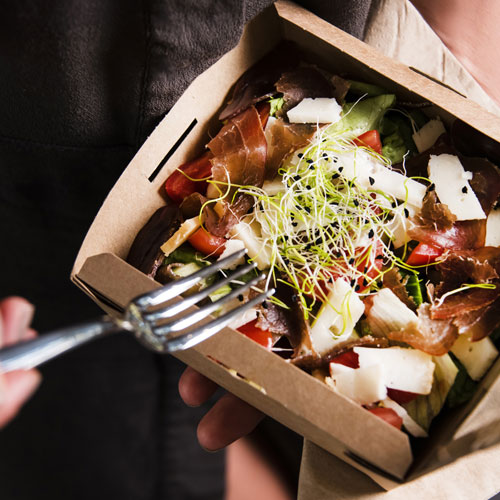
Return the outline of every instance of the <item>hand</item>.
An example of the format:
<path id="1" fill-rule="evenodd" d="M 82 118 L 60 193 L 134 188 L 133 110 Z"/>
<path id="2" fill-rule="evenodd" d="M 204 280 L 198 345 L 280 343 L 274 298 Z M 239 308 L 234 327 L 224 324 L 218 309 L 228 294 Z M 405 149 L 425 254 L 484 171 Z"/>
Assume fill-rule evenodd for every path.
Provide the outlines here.
<path id="1" fill-rule="evenodd" d="M 37 370 L 21 371 L 0 374 L 0 428 L 4 427 L 18 412 L 21 407 L 37 388 L 41 380 L 40 374 Z M 0 347 L 12 344 L 35 337 L 36 333 L 33 329 L 29 328 L 35 308 L 27 301 L 19 297 L 10 297 L 0 301 Z"/>
<path id="2" fill-rule="evenodd" d="M 210 451 L 218 450 L 227 446 L 241 437 L 251 432 L 262 419 L 264 415 L 256 409 L 230 393 L 226 393 L 221 397 L 202 419 L 198 425 L 197 436 L 201 446 Z M 184 402 L 190 406 L 198 406 L 204 403 L 214 394 L 219 386 L 193 369 L 188 366 L 179 380 L 179 392 Z"/>

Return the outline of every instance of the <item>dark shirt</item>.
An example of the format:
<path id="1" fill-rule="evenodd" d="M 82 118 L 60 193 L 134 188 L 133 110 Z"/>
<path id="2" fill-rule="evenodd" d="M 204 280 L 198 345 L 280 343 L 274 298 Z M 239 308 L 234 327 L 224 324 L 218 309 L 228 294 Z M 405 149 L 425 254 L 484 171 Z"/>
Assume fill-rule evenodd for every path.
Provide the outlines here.
<path id="1" fill-rule="evenodd" d="M 34 326 L 41 331 L 98 315 L 100 311 L 68 280 L 73 261 L 85 233 L 107 192 L 145 139 L 194 78 L 236 44 L 245 23 L 269 4 L 271 0 L 119 0 L 19 0 L 3 3 L 0 26 L 0 156 L 1 257 L 3 264 L 0 295 L 24 295 L 38 307 Z M 224 455 L 204 453 L 196 442 L 196 424 L 208 408 L 193 409 L 185 407 L 177 394 L 177 380 L 183 368 L 175 359 L 152 354 L 123 334 L 88 345 L 43 367 L 44 382 L 36 395 L 11 425 L 0 433 L 0 496 L 1 500 L 77 499 L 222 499 Z M 361 36 L 368 13 L 369 1 L 299 1 L 357 36 Z"/>

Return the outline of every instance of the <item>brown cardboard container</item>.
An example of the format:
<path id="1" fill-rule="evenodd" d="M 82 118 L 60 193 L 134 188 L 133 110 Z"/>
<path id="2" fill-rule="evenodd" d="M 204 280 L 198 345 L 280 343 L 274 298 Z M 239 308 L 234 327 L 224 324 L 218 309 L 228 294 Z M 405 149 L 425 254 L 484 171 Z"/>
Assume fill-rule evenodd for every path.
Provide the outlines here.
<path id="1" fill-rule="evenodd" d="M 383 86 L 405 99 L 431 101 L 434 105 L 433 112 L 449 123 L 455 115 L 494 139 L 500 140 L 500 119 L 488 113 L 476 104 L 398 63 L 383 56 L 373 49 L 290 2 L 282 1 L 266 11 L 248 25 L 239 44 L 194 81 L 139 151 L 111 191 L 91 227 L 77 257 L 71 279 L 110 314 L 118 314 L 132 298 L 159 285 L 124 262 L 134 237 L 156 209 L 164 203 L 159 191 L 164 181 L 177 166 L 199 153 L 218 126 L 215 117 L 231 86 L 242 73 L 283 38 L 296 41 L 320 66 Z M 471 442 L 457 441 L 462 424 L 475 416 L 473 408 L 485 395 L 500 371 L 500 361 L 490 371 L 472 403 L 440 424 L 414 459 L 408 436 L 331 390 L 325 385 L 237 332 L 227 328 L 220 333 L 196 347 L 181 353 L 177 357 L 275 419 L 369 475 L 386 488 L 413 477 L 432 467 L 437 450 L 458 442 L 458 456 L 468 451 Z"/>

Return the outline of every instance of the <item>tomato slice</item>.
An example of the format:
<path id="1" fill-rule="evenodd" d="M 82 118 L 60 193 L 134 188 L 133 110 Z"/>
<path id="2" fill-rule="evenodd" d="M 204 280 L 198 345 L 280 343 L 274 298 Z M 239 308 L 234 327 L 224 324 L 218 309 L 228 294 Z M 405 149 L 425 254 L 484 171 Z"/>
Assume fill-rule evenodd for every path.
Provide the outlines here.
<path id="1" fill-rule="evenodd" d="M 379 132 L 375 129 L 364 133 L 359 136 L 354 140 L 354 144 L 358 146 L 372 148 L 377 154 L 382 154 L 382 145 Z"/>
<path id="2" fill-rule="evenodd" d="M 222 237 L 218 237 L 212 234 L 202 227 L 195 232 L 187 241 L 197 250 L 205 255 L 220 256 L 223 252 L 225 247 L 226 239 Z"/>
<path id="3" fill-rule="evenodd" d="M 368 411 L 381 418 L 391 425 L 392 425 L 401 431 L 402 423 L 402 419 L 394 410 L 389 408 L 377 407 L 378 408 L 368 409 Z"/>
<path id="4" fill-rule="evenodd" d="M 271 350 L 273 343 L 273 338 L 272 333 L 266 330 L 262 330 L 256 326 L 257 319 L 254 320 L 239 327 L 237 330 L 241 333 L 245 335 L 266 348 L 266 349 Z"/>
<path id="5" fill-rule="evenodd" d="M 416 398 L 418 394 L 410 392 L 389 388 L 387 388 L 388 397 L 399 404 L 403 404 L 408 403 Z"/>
<path id="6" fill-rule="evenodd" d="M 337 363 L 352 368 L 359 368 L 359 356 L 351 349 L 339 355 L 332 359 L 331 363 Z"/>
<path id="7" fill-rule="evenodd" d="M 414 266 L 428 265 L 429 264 L 435 262 L 437 258 L 443 254 L 444 249 L 440 247 L 428 244 L 423 243 L 419 243 L 411 253 L 407 260 L 407 264 Z"/>
<path id="8" fill-rule="evenodd" d="M 210 160 L 213 156 L 211 152 L 206 152 L 201 156 L 193 160 L 183 164 L 169 176 L 165 183 L 165 189 L 167 194 L 172 201 L 179 204 L 188 196 L 195 192 L 202 194 L 206 194 L 207 185 L 207 181 L 190 180 L 193 179 L 204 179 L 211 176 L 212 168 Z"/>

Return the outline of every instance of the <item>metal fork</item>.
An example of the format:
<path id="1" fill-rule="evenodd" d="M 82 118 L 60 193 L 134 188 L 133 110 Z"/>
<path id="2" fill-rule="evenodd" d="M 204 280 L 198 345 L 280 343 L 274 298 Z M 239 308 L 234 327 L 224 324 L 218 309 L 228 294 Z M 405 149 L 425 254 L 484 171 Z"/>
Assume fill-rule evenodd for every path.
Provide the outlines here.
<path id="1" fill-rule="evenodd" d="M 267 299 L 274 293 L 274 289 L 269 289 L 226 313 L 200 326 L 196 326 L 224 304 L 237 297 L 266 277 L 262 273 L 246 283 L 237 286 L 227 295 L 184 316 L 179 315 L 224 285 L 233 282 L 256 267 L 254 263 L 241 266 L 222 279 L 196 293 L 181 300 L 174 300 L 201 280 L 214 275 L 220 270 L 244 256 L 247 250 L 241 250 L 208 266 L 191 275 L 133 299 L 127 306 L 122 317 L 104 316 L 98 320 L 88 322 L 54 331 L 31 340 L 0 349 L 0 374 L 15 370 L 27 370 L 98 337 L 122 330 L 132 332 L 143 345 L 157 352 L 166 353 L 187 349 L 207 339 L 229 324 L 238 316 Z"/>

